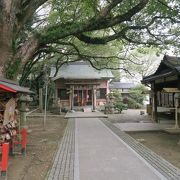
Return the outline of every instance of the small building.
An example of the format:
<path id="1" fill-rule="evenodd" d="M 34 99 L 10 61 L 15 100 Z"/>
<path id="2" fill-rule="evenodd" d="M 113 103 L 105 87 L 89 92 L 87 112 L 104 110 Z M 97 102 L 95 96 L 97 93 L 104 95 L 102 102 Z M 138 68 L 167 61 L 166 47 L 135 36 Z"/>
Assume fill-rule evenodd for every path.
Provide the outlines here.
<path id="1" fill-rule="evenodd" d="M 63 109 L 64 108 L 70 109 L 72 110 L 78 108 L 78 107 L 91 106 L 94 111 L 96 108 L 96 106 L 100 106 L 105 104 L 106 102 L 106 95 L 109 91 L 109 80 L 113 78 L 113 76 L 110 70 L 102 69 L 104 70 L 97 70 L 90 65 L 90 63 L 84 61 L 80 61 L 78 62 L 73 62 L 66 64 L 62 65 L 58 71 L 55 76 L 56 68 L 54 67 L 51 68 L 51 74 L 50 76 L 55 83 L 55 97 L 56 103 L 59 99 L 59 103 Z"/>
<path id="2" fill-rule="evenodd" d="M 28 93 L 33 93 L 33 92 L 29 90 L 30 89 L 25 87 L 19 86 L 18 82 L 14 81 L 1 77 L 0 78 L 0 93 L 26 93 L 30 94 Z"/>
<path id="3" fill-rule="evenodd" d="M 152 112 L 153 120 L 158 121 L 158 113 L 166 113 L 164 112 L 174 113 L 175 111 L 175 101 L 176 93 L 179 93 L 180 87 L 180 57 L 177 57 L 165 55 L 159 66 L 154 74 L 150 75 L 143 78 L 142 83 L 146 85 L 150 85 L 151 89 L 150 107 L 152 108 Z"/>
<path id="4" fill-rule="evenodd" d="M 0 77 L 0 145 L 4 142 L 8 141 L 13 138 L 12 137 L 16 136 L 17 132 L 19 129 L 19 124 L 17 121 L 16 111 L 17 109 L 21 111 L 22 112 L 23 111 L 22 108 L 20 110 L 21 105 L 20 107 L 17 107 L 17 102 L 22 104 L 23 108 L 27 108 L 26 104 L 26 100 L 24 100 L 24 104 L 23 105 L 20 101 L 20 96 L 17 95 L 20 94 L 29 94 L 33 92 L 29 90 L 29 89 L 25 87 L 19 86 L 17 82 Z M 21 121 L 20 123 L 22 124 L 23 122 Z"/>
<path id="5" fill-rule="evenodd" d="M 110 90 L 117 90 L 121 93 L 122 97 L 128 97 L 129 95 L 129 90 L 135 87 L 135 84 L 134 83 L 130 83 L 116 82 L 111 82 L 109 85 Z"/>

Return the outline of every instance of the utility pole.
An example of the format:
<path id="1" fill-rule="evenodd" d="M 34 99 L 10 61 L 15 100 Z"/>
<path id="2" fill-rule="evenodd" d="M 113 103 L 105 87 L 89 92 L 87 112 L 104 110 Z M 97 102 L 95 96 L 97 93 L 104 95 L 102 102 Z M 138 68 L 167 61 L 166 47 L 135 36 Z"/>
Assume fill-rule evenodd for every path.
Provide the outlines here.
<path id="1" fill-rule="evenodd" d="M 46 126 L 47 112 L 47 100 L 48 86 L 48 74 L 47 65 L 45 65 L 44 68 L 44 75 L 45 89 L 45 97 L 44 112 L 43 126 L 43 130 L 46 130 Z"/>

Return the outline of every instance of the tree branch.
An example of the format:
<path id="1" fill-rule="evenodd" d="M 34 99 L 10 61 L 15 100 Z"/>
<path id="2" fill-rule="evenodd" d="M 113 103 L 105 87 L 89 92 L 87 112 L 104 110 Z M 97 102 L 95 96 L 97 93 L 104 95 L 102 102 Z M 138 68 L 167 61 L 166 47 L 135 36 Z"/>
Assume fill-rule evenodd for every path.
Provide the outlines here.
<path id="1" fill-rule="evenodd" d="M 124 68 L 117 67 L 119 68 L 107 67 L 99 68 L 96 66 L 94 64 L 90 59 L 86 59 L 91 65 L 91 66 L 97 70 L 101 70 L 105 69 L 109 70 L 107 69 L 112 70 L 123 70 L 124 71 L 133 77 L 134 75 L 131 73 L 130 72 L 128 69 Z"/>
<path id="2" fill-rule="evenodd" d="M 109 22 L 109 26 L 113 26 L 117 24 L 121 23 L 125 21 L 131 21 L 131 18 L 139 12 L 148 4 L 149 0 L 143 0 L 141 1 L 135 6 L 129 10 L 128 9 L 127 13 L 117 16 L 111 19 L 111 22 Z"/>
<path id="3" fill-rule="evenodd" d="M 65 24 L 58 24 L 54 26 L 48 27 L 43 31 L 43 34 L 39 34 L 41 43 L 42 44 L 50 43 L 58 39 L 61 39 L 68 36 L 72 35 L 79 36 L 84 32 L 99 30 L 111 27 L 121 23 L 125 21 L 130 21 L 132 17 L 133 16 L 137 13 L 141 11 L 147 4 L 150 1 L 148 0 L 141 0 L 138 4 L 129 10 L 125 13 L 121 15 L 118 15 L 114 17 L 106 17 L 102 18 L 102 15 L 100 11 L 100 15 L 96 17 L 91 19 L 87 22 L 80 22 L 76 23 L 72 22 L 69 22 Z"/>
<path id="4" fill-rule="evenodd" d="M 128 38 L 126 35 L 126 32 L 130 30 L 140 30 L 147 29 L 150 35 L 152 36 L 152 35 L 148 29 L 157 19 L 168 19 L 174 23 L 178 23 L 180 22 L 170 17 L 156 16 L 152 18 L 150 22 L 149 22 L 145 25 L 131 26 L 127 26 L 123 29 L 121 31 L 117 32 L 113 31 L 116 33 L 114 34 L 109 36 L 101 37 L 91 37 L 86 35 L 82 33 L 80 34 L 76 34 L 75 36 L 80 40 L 87 43 L 92 44 L 105 44 L 110 41 L 114 40 L 118 38 L 123 38 L 128 41 L 132 43 L 139 44 L 144 44 L 155 45 L 159 45 L 159 43 L 151 42 L 143 42 L 139 41 L 139 42 Z M 155 35 L 154 36 L 155 38 Z M 159 40 L 160 42 L 160 39 Z"/>
<path id="5" fill-rule="evenodd" d="M 174 9 L 170 7 L 165 3 L 160 0 L 157 0 L 160 4 L 173 11 Z"/>
<path id="6" fill-rule="evenodd" d="M 28 21 L 32 18 L 36 10 L 42 5 L 49 0 L 28 0 L 26 1 L 22 1 L 19 11 L 16 16 L 17 16 L 18 22 L 17 32 L 18 32 L 25 26 L 23 25 L 27 23 L 27 21 Z"/>
<path id="7" fill-rule="evenodd" d="M 114 0 L 110 3 L 108 4 L 110 5 L 108 5 L 100 11 L 99 16 L 102 18 L 104 18 L 108 16 L 111 10 L 123 1 L 124 0 Z"/>

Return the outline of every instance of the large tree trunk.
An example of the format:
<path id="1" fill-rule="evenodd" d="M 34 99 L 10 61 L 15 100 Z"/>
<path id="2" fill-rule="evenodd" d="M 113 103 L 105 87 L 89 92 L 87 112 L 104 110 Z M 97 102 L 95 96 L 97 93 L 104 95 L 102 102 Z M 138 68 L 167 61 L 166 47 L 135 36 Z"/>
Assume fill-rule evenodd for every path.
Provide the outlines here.
<path id="1" fill-rule="evenodd" d="M 0 0 L 0 76 L 6 76 L 8 71 L 6 71 L 7 69 L 12 67 L 15 69 L 10 72 L 14 71 L 19 71 L 20 67 L 15 67 L 16 62 L 19 61 L 19 65 L 23 66 L 28 60 L 32 58 L 38 46 L 38 42 L 35 37 L 34 39 L 33 37 L 28 40 L 17 50 L 15 43 L 20 31 L 24 28 L 24 25 L 27 19 L 32 15 L 36 8 L 34 10 L 31 6 L 26 12 L 27 17 L 23 16 L 22 13 L 23 11 L 21 5 L 22 7 L 22 1 L 20 0 Z M 45 0 L 40 0 L 41 3 L 47 1 Z M 36 1 L 30 1 L 28 3 L 34 2 Z M 32 3 L 33 7 L 37 7 Z M 9 78 L 14 78 L 13 75 Z M 16 72 L 14 73 L 17 74 Z"/>
<path id="2" fill-rule="evenodd" d="M 0 3 L 0 67 L 0 76 L 2 76 L 5 74 L 5 70 L 7 66 L 8 63 L 12 60 L 13 54 L 13 39 L 15 38 L 17 25 L 16 12 L 17 12 L 18 4 L 19 4 L 17 0 L 1 0 Z"/>
<path id="3" fill-rule="evenodd" d="M 0 0 L 0 8 L 2 11 L 0 13 L 0 64 L 1 68 L 0 71 L 0 76 L 3 76 L 5 67 L 7 62 L 9 62 L 12 56 L 12 48 L 11 50 L 12 44 L 12 38 L 13 26 L 11 21 L 11 17 L 10 13 L 11 9 L 11 1 L 6 0 L 2 0 L 1 2 Z"/>

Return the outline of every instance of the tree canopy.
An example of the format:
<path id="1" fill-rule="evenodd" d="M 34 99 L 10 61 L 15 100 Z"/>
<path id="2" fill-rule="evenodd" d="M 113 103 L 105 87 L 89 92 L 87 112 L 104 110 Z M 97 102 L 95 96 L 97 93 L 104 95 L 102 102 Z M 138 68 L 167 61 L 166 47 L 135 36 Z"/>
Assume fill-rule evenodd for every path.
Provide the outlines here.
<path id="1" fill-rule="evenodd" d="M 53 59 L 56 54 L 60 56 L 67 57 L 67 52 L 80 58 L 83 57 L 88 57 L 89 52 L 82 50 L 82 43 L 79 51 L 79 44 L 83 42 L 87 47 L 87 44 L 98 45 L 106 44 L 111 41 L 116 40 L 121 45 L 120 52 L 126 46 L 134 47 L 135 46 L 157 46 L 161 48 L 169 48 L 173 45 L 174 49 L 179 48 L 179 35 L 180 31 L 178 27 L 180 22 L 180 5 L 178 0 L 93 0 L 22 0 L 1 0 L 0 3 L 0 63 L 3 69 L 3 74 L 8 73 L 11 77 L 15 76 L 14 72 L 19 72 L 24 67 L 30 67 L 42 58 Z M 94 57 L 97 58 L 101 61 L 102 57 Z M 97 61 L 95 61 L 97 66 Z"/>
<path id="2" fill-rule="evenodd" d="M 160 63 L 160 62 L 163 58 L 163 54 L 162 53 L 159 49 L 151 47 L 149 48 L 145 47 L 145 48 L 140 47 L 142 48 L 137 48 L 131 51 L 129 54 L 128 58 L 132 60 L 130 61 L 122 63 L 122 69 L 127 69 L 129 70 L 127 71 L 131 73 L 124 73 L 125 72 L 121 71 L 121 76 L 122 78 L 130 80 L 134 82 L 139 82 L 141 81 L 143 77 L 148 76 L 154 73 L 158 67 Z"/>

